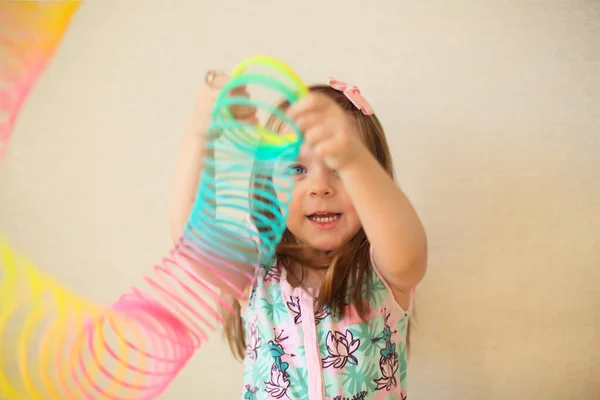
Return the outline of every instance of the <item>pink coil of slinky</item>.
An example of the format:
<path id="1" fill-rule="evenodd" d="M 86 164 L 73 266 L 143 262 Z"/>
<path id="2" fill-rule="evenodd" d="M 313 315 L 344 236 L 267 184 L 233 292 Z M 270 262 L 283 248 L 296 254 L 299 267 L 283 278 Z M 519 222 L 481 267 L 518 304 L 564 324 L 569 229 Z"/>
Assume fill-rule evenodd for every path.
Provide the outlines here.
<path id="1" fill-rule="evenodd" d="M 0 157 L 4 154 L 15 126 L 17 117 L 27 97 L 50 61 L 68 27 L 72 17 L 81 4 L 80 0 L 68 0 L 64 1 L 0 1 Z"/>
<path id="2" fill-rule="evenodd" d="M 0 400 L 35 399 L 155 399 L 166 389 L 202 344 L 223 323 L 221 310 L 231 310 L 230 297 L 241 297 L 244 286 L 250 282 L 261 259 L 272 255 L 284 229 L 289 197 L 274 195 L 274 191 L 290 194 L 292 182 L 280 165 L 289 165 L 298 155 L 301 135 L 294 123 L 270 103 L 228 95 L 237 86 L 256 86 L 292 103 L 307 94 L 307 88 L 293 71 L 279 60 L 266 56 L 256 56 L 243 61 L 232 72 L 231 79 L 218 98 L 210 129 L 219 133 L 206 143 L 207 154 L 191 216 L 181 239 L 142 281 L 109 307 L 94 304 L 61 285 L 38 269 L 31 260 L 13 249 L 6 240 L 0 242 Z M 10 71 L 5 64 L 0 64 L 3 92 L 7 88 L 19 94 L 3 98 L 2 107 L 10 122 L 1 132 L 6 136 L 14 126 L 18 112 L 41 70 L 41 60 L 51 53 L 37 57 L 30 54 L 54 40 L 36 42 L 29 26 L 22 32 L 31 45 L 11 45 L 20 33 L 18 24 L 12 24 L 9 30 L 4 24 L 0 31 L 0 41 L 11 53 Z M 292 132 L 282 136 L 261 125 L 250 125 L 232 119 L 230 106 L 251 105 L 265 112 L 270 118 L 285 122 Z M 40 21 L 44 9 L 30 4 L 23 6 L 0 7 L 0 21 L 6 21 L 12 12 L 24 21 L 28 12 L 39 14 L 33 19 Z M 47 8 L 55 17 L 55 21 L 68 21 L 79 2 L 54 2 L 53 7 L 63 7 L 63 19 L 57 17 L 59 8 Z M 251 172 L 260 185 L 249 186 Z M 248 216 L 261 228 L 247 224 Z"/>

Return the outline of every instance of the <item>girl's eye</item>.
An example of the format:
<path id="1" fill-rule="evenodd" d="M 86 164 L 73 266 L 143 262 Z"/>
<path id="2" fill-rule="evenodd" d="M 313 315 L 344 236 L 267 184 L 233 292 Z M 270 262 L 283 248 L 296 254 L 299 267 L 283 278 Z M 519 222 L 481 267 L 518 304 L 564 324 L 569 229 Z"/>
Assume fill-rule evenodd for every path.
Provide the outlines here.
<path id="1" fill-rule="evenodd" d="M 301 165 L 294 165 L 287 167 L 285 172 L 286 172 L 287 175 L 298 175 L 302 174 L 306 172 L 306 169 Z"/>

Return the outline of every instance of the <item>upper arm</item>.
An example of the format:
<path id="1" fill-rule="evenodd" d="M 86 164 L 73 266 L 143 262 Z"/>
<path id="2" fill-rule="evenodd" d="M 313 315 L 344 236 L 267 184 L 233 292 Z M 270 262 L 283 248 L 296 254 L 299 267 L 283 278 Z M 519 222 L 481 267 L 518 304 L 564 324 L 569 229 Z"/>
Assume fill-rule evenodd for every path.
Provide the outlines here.
<path id="1" fill-rule="evenodd" d="M 393 293 L 395 298 L 406 311 L 410 303 L 412 293 L 415 287 L 421 282 L 425 275 L 427 259 L 427 254 L 425 251 L 422 256 L 413 260 L 410 265 L 382 265 L 378 259 L 376 249 L 371 248 L 371 259 L 374 267 L 382 279 Z"/>
<path id="2" fill-rule="evenodd" d="M 215 245 L 200 244 L 194 240 L 192 233 L 181 238 L 177 245 L 182 255 L 184 255 L 198 275 L 212 285 L 218 288 L 226 294 L 239 299 L 243 296 L 244 291 L 254 279 L 254 274 L 259 264 L 259 252 L 255 242 L 249 237 L 222 230 L 215 235 L 222 243 L 212 243 Z"/>

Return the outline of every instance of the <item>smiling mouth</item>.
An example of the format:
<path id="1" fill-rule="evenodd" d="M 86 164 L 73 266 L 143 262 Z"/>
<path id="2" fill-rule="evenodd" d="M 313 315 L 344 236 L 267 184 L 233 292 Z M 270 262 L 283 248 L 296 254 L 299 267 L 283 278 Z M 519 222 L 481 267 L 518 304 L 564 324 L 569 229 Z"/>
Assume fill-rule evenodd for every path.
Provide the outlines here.
<path id="1" fill-rule="evenodd" d="M 309 215 L 306 217 L 312 221 L 319 223 L 329 223 L 337 221 L 341 216 L 343 214 L 339 213 L 316 213 Z"/>

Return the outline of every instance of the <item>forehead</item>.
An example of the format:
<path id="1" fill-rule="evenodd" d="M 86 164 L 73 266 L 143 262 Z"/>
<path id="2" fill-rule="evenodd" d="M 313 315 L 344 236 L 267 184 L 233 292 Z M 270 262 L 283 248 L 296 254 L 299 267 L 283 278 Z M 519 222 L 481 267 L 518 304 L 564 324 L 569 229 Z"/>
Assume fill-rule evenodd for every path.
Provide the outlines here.
<path id="1" fill-rule="evenodd" d="M 364 132 L 362 132 L 358 123 L 351 115 L 344 113 L 345 117 L 354 129 L 351 130 L 351 134 L 357 135 L 364 144 L 365 142 L 365 136 Z M 280 125 L 274 130 L 278 133 L 283 134 L 293 134 L 294 132 L 292 128 L 289 124 L 284 121 L 280 121 Z"/>

